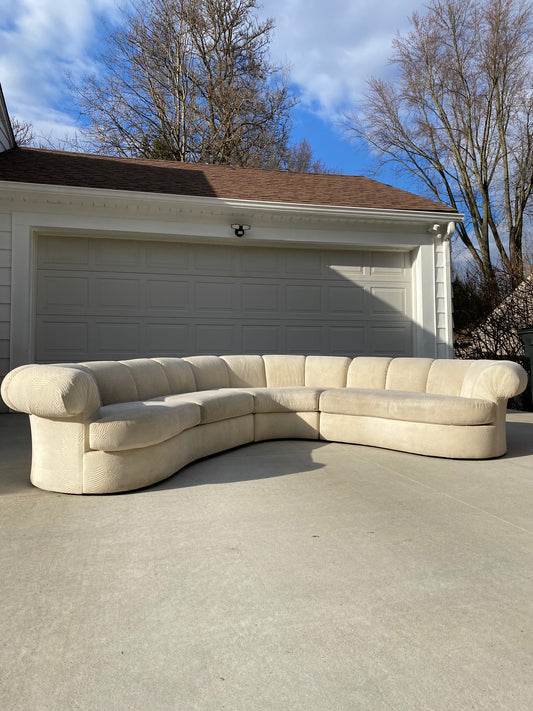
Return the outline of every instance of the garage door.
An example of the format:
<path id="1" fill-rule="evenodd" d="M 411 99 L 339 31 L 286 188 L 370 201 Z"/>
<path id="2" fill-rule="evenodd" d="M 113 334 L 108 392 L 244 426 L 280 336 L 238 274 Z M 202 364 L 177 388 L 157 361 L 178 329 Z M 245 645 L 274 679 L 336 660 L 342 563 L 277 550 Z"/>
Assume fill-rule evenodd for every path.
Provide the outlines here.
<path id="1" fill-rule="evenodd" d="M 43 236 L 38 239 L 36 306 L 36 360 L 43 362 L 133 358 L 137 356 L 246 353 L 367 354 L 412 355 L 410 255 L 404 253 L 264 247 L 140 241 L 132 240 Z"/>

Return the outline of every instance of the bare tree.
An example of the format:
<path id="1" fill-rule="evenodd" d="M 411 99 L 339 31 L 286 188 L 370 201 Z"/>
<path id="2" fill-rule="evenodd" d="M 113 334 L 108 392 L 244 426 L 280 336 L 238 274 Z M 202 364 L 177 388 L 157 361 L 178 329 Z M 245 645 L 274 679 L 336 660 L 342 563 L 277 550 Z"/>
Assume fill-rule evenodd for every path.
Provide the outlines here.
<path id="1" fill-rule="evenodd" d="M 340 169 L 328 168 L 326 164 L 322 159 L 314 157 L 312 148 L 308 140 L 305 138 L 299 143 L 291 146 L 288 150 L 284 163 L 284 167 L 288 170 L 294 172 L 304 172 L 328 174 L 339 174 L 343 173 Z"/>
<path id="2" fill-rule="evenodd" d="M 36 138 L 34 132 L 33 125 L 29 122 L 17 118 L 13 116 L 10 120 L 15 140 L 18 146 L 29 146 L 34 145 Z"/>
<path id="3" fill-rule="evenodd" d="M 293 99 L 283 69 L 272 64 L 268 53 L 273 20 L 259 21 L 256 15 L 257 0 L 132 0 L 123 8 L 120 28 L 107 30 L 107 47 L 101 58 L 102 73 L 84 79 L 82 84 L 73 88 L 82 112 L 91 123 L 85 134 L 97 152 L 124 156 L 172 159 L 181 161 L 277 167 L 287 150 Z"/>
<path id="4" fill-rule="evenodd" d="M 425 15 L 413 14 L 410 19 L 412 30 L 404 36 L 398 35 L 394 41 L 391 62 L 397 69 L 397 77 L 392 81 L 371 78 L 362 109 L 347 116 L 347 129 L 355 140 L 365 142 L 377 152 L 381 165 L 391 162 L 421 181 L 430 195 L 467 213 L 464 225 L 458 225 L 458 234 L 486 281 L 495 281 L 494 252 L 515 287 L 523 278 L 523 237 L 526 209 L 533 186 L 533 7 L 527 0 L 430 0 Z"/>

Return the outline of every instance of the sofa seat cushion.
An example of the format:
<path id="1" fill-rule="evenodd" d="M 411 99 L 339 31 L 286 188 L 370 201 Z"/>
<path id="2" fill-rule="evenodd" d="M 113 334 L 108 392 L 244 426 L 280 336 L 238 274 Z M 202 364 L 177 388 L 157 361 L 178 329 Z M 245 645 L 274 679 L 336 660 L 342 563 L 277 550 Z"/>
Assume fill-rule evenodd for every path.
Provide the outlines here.
<path id="1" fill-rule="evenodd" d="M 319 398 L 323 388 L 294 386 L 292 387 L 278 387 L 256 388 L 246 390 L 254 396 L 256 413 L 287 412 L 316 412 L 319 408 Z"/>
<path id="2" fill-rule="evenodd" d="M 91 449 L 102 451 L 118 451 L 142 448 L 160 443 L 200 423 L 201 414 L 198 404 L 185 401 L 170 405 L 162 402 L 161 398 L 153 400 L 121 403 L 101 407 L 100 418 L 89 425 L 89 444 Z"/>
<path id="3" fill-rule="evenodd" d="M 478 399 L 390 390 L 382 390 L 346 388 L 328 390 L 321 395 L 320 408 L 322 412 L 337 414 L 372 417 L 415 422 L 448 425 L 482 425 L 495 423 L 497 407 L 494 403 Z"/>
<path id="4" fill-rule="evenodd" d="M 178 404 L 182 402 L 192 402 L 200 407 L 200 425 L 215 422 L 254 413 L 254 403 L 252 395 L 246 390 L 227 388 L 215 389 L 167 396 L 156 399 L 169 405 Z"/>

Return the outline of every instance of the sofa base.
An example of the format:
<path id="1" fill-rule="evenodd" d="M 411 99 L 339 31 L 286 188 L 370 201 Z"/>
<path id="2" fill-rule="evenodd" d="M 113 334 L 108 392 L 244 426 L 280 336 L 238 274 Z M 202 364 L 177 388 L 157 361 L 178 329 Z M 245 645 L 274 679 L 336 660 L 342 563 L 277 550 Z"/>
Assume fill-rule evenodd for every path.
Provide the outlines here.
<path id="1" fill-rule="evenodd" d="M 84 454 L 83 481 L 83 492 L 68 491 L 62 493 L 112 493 L 142 488 L 166 479 L 188 464 L 200 458 L 252 442 L 253 438 L 253 414 L 227 420 L 197 426 L 161 443 L 146 448 L 113 452 L 91 451 Z"/>
<path id="2" fill-rule="evenodd" d="M 380 447 L 422 455 L 455 459 L 484 459 L 498 457 L 506 453 L 505 438 L 500 437 L 497 425 L 460 426 L 420 423 L 380 418 L 322 413 L 320 421 L 321 440 Z"/>
<path id="3" fill-rule="evenodd" d="M 279 439 L 317 439 L 385 448 L 421 455 L 461 459 L 483 459 L 505 455 L 505 437 L 498 436 L 499 429 L 496 425 L 458 426 L 417 423 L 379 418 L 310 412 L 297 413 L 265 413 L 243 416 L 191 428 L 170 439 L 149 447 L 114 452 L 88 451 L 82 455 L 83 469 L 78 481 L 70 477 L 59 481 L 56 466 L 44 466 L 36 453 L 47 450 L 38 446 L 42 436 L 50 436 L 53 423 L 33 417 L 34 454 L 31 479 L 33 484 L 41 489 L 72 494 L 94 494 L 117 493 L 142 488 L 166 479 L 197 459 L 256 441 Z"/>
<path id="4" fill-rule="evenodd" d="M 319 412 L 277 412 L 275 413 L 258 413 L 254 415 L 254 427 L 255 431 L 254 442 L 277 439 L 319 439 Z"/>

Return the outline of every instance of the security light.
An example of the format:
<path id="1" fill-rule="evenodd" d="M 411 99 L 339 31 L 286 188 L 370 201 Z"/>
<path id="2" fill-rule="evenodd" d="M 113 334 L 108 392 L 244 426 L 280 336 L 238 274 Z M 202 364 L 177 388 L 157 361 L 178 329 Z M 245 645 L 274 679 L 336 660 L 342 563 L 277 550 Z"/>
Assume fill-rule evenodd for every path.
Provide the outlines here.
<path id="1" fill-rule="evenodd" d="M 235 236 L 240 238 L 243 237 L 246 231 L 250 230 L 250 225 L 240 224 L 232 224 L 231 227 L 234 231 L 235 232 Z"/>

